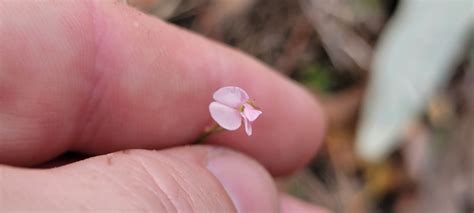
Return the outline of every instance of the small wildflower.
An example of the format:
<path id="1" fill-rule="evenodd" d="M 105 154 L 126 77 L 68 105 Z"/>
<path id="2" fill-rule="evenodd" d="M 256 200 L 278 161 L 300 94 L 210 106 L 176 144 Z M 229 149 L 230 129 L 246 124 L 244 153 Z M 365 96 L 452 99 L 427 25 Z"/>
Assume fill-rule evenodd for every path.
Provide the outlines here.
<path id="1" fill-rule="evenodd" d="M 214 101 L 210 103 L 209 108 L 210 113 L 212 118 L 216 121 L 218 125 L 227 130 L 237 130 L 241 125 L 243 121 L 245 130 L 248 136 L 252 135 L 252 123 L 263 113 L 255 105 L 250 99 L 247 93 L 242 89 L 238 87 L 228 86 L 230 87 L 223 87 L 219 89 L 214 93 L 213 97 Z"/>

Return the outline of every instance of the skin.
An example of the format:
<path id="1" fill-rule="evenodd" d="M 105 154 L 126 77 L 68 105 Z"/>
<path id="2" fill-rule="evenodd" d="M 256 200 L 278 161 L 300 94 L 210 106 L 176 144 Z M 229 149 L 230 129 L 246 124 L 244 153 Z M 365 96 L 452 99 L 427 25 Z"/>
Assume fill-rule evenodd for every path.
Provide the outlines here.
<path id="1" fill-rule="evenodd" d="M 0 1 L 0 165 L 0 210 L 108 210 L 168 212 L 253 212 L 257 211 L 270 212 L 318 212 L 323 210 L 278 194 L 271 176 L 286 175 L 304 166 L 314 155 L 320 144 L 324 130 L 324 121 L 320 107 L 311 95 L 295 84 L 259 62 L 237 51 L 213 42 L 113 1 L 7 1 Z M 253 125 L 254 135 L 247 137 L 242 129 L 210 136 L 207 145 L 189 146 L 212 121 L 207 108 L 214 91 L 221 87 L 231 85 L 239 86 L 247 91 L 264 113 Z M 31 169 L 36 166 L 53 159 L 66 151 L 74 151 L 94 156 L 87 159 L 51 169 Z"/>

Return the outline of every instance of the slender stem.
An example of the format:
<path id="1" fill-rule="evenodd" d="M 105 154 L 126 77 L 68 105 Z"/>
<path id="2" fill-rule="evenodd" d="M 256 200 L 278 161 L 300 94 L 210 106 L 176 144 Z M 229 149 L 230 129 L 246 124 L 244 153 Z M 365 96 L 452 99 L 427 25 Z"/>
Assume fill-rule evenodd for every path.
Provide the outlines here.
<path id="1" fill-rule="evenodd" d="M 213 125 L 207 128 L 206 129 L 193 143 L 194 144 L 202 144 L 209 136 L 213 134 L 225 130 L 216 123 L 213 124 Z"/>

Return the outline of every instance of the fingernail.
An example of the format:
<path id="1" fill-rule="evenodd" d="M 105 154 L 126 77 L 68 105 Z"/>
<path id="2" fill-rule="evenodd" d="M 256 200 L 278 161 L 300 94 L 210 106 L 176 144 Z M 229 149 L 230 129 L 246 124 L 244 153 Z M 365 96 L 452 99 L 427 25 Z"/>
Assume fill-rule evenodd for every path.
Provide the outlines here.
<path id="1" fill-rule="evenodd" d="M 216 148 L 209 151 L 207 167 L 220 182 L 232 201 L 238 212 L 278 212 L 279 207 L 278 202 L 277 191 L 273 180 L 268 173 L 259 164 L 242 154 L 222 148 Z"/>

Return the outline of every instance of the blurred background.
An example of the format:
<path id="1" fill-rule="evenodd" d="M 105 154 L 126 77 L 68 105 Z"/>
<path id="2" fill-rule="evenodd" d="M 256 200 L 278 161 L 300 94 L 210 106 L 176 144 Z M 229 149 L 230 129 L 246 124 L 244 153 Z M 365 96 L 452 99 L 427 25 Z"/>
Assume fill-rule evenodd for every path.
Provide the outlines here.
<path id="1" fill-rule="evenodd" d="M 257 58 L 307 88 L 322 103 L 327 115 L 329 126 L 323 147 L 306 169 L 291 176 L 278 180 L 279 188 L 305 200 L 337 212 L 474 212 L 474 30 L 474 1 L 469 0 L 218 0 L 123 0 L 128 4 L 157 17 L 238 49 Z"/>

